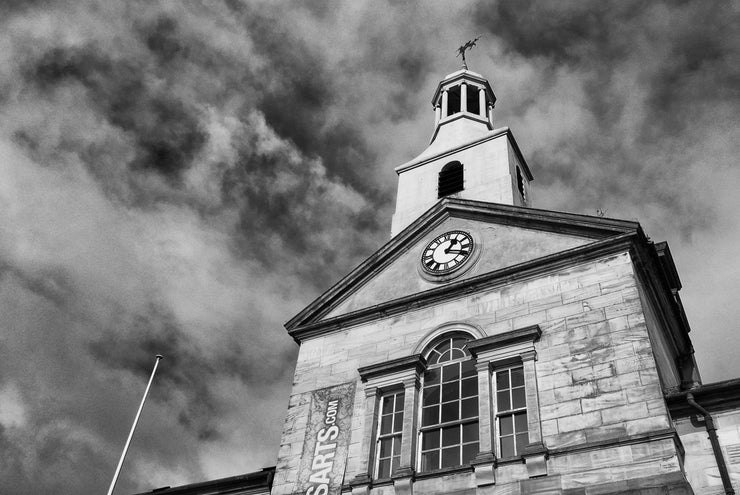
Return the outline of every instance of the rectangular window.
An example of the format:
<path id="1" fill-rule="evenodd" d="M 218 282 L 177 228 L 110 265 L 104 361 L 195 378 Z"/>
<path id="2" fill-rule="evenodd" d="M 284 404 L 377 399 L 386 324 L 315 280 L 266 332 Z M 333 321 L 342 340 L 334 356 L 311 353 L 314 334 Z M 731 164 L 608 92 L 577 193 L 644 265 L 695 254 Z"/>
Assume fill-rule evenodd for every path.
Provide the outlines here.
<path id="1" fill-rule="evenodd" d="M 521 455 L 528 442 L 528 429 L 523 365 L 511 368 L 497 371 L 495 375 L 496 401 L 496 419 L 499 442 L 499 457 L 504 458 Z"/>
<path id="2" fill-rule="evenodd" d="M 404 392 L 400 391 L 382 397 L 380 404 L 380 416 L 378 424 L 378 430 L 376 450 L 376 478 L 389 478 L 394 471 L 398 468 L 400 461 L 404 403 Z"/>
<path id="3" fill-rule="evenodd" d="M 457 361 L 427 370 L 424 376 L 424 383 L 422 404 L 421 453 L 420 471 L 425 472 L 468 464 L 478 452 L 479 445 L 478 428 L 478 401 L 477 374 L 473 360 Z"/>

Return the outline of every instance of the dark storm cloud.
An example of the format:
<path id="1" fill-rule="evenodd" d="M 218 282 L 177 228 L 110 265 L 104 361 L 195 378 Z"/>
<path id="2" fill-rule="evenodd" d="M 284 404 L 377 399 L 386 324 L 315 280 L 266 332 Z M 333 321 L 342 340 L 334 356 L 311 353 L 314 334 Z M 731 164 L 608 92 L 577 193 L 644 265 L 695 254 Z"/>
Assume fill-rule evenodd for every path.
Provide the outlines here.
<path id="1" fill-rule="evenodd" d="M 542 82 L 552 90 L 564 71 L 574 74 L 583 88 L 583 101 L 562 101 L 582 107 L 593 120 L 598 139 L 582 134 L 574 139 L 565 132 L 561 153 L 553 155 L 547 147 L 531 150 L 533 162 L 543 165 L 537 178 L 544 186 L 577 183 L 580 194 L 568 199 L 572 209 L 594 212 L 607 198 L 621 198 L 635 204 L 647 201 L 673 212 L 679 230 L 689 239 L 696 230 L 709 227 L 717 217 L 712 204 L 700 196 L 685 202 L 686 191 L 683 185 L 697 157 L 674 152 L 691 145 L 684 134 L 700 120 L 706 119 L 720 101 L 737 99 L 740 71 L 732 61 L 737 59 L 736 29 L 730 3 L 719 3 L 718 8 L 708 9 L 700 2 L 665 3 L 623 2 L 603 3 L 595 6 L 577 2 L 533 1 L 520 2 L 479 3 L 475 17 L 480 29 L 501 40 L 506 51 L 521 57 L 531 58 L 550 79 Z M 522 114 L 536 107 L 543 108 L 552 103 L 541 96 L 517 108 Z M 646 157 L 662 156 L 665 161 L 661 166 L 646 162 Z M 636 80 L 641 95 L 622 85 Z M 632 147 L 625 147 L 625 136 L 634 136 Z M 635 100 L 640 101 L 639 113 L 634 114 Z M 575 123 L 566 121 L 559 125 L 567 126 Z"/>
<path id="2" fill-rule="evenodd" d="M 256 52 L 269 58 L 269 72 L 256 74 L 256 87 L 260 96 L 258 107 L 264 114 L 267 122 L 280 136 L 291 141 L 308 157 L 321 157 L 330 177 L 337 176 L 359 191 L 378 201 L 385 199 L 361 171 L 361 165 L 372 161 L 376 158 L 366 145 L 360 128 L 350 112 L 340 121 L 332 125 L 327 125 L 327 111 L 339 102 L 351 97 L 351 87 L 339 85 L 327 63 L 320 50 L 295 37 L 290 26 L 276 22 L 280 15 L 277 6 L 275 11 L 246 11 L 241 13 L 247 31 L 254 42 Z"/>
<path id="3" fill-rule="evenodd" d="M 201 149 L 206 139 L 195 111 L 182 101 L 169 94 L 167 89 L 157 90 L 147 86 L 144 73 L 147 67 L 135 61 L 113 58 L 101 52 L 100 46 L 89 45 L 77 48 L 53 48 L 43 54 L 41 58 L 30 65 L 26 72 L 26 81 L 36 84 L 46 95 L 66 83 L 79 83 L 87 90 L 90 101 L 94 103 L 109 122 L 133 138 L 137 145 L 137 155 L 129 165 L 135 169 L 154 170 L 169 178 L 177 179 L 182 170 L 190 166 L 194 157 Z M 151 42 L 160 50 L 164 41 Z M 165 21 L 164 34 L 169 25 Z"/>
<path id="4" fill-rule="evenodd" d="M 222 435 L 228 435 L 228 431 L 221 431 L 218 422 L 219 412 L 226 406 L 220 398 L 215 396 L 211 386 L 219 376 L 231 376 L 245 383 L 250 383 L 255 398 L 266 398 L 277 382 L 285 380 L 290 369 L 282 364 L 294 355 L 290 350 L 271 349 L 271 360 L 258 359 L 258 353 L 248 351 L 242 341 L 234 339 L 220 350 L 217 359 L 202 352 L 192 337 L 179 327 L 176 318 L 165 309 L 151 305 L 147 313 L 137 316 L 128 324 L 126 333 L 122 334 L 118 328 L 103 333 L 88 346 L 93 357 L 107 368 L 128 372 L 145 381 L 151 373 L 154 353 L 161 352 L 166 360 L 159 368 L 156 385 L 152 391 L 152 400 L 165 402 L 172 401 L 174 393 L 184 393 L 187 401 L 178 416 L 178 421 L 188 430 L 194 432 L 200 440 L 216 440 Z M 254 334 L 247 345 L 255 349 L 270 348 L 269 342 L 258 334 Z"/>
<path id="5" fill-rule="evenodd" d="M 614 28 L 618 23 L 638 15 L 640 2 L 605 2 L 595 6 L 580 2 L 569 1 L 556 3 L 539 0 L 525 0 L 490 3 L 479 3 L 473 18 L 481 30 L 503 39 L 507 47 L 526 57 L 548 57 L 559 63 L 582 64 L 587 56 L 593 56 L 606 46 L 612 49 L 620 45 L 610 34 L 610 28 Z"/>
<path id="6" fill-rule="evenodd" d="M 433 116 L 429 100 L 440 77 L 459 68 L 454 47 L 482 32 L 472 68 L 490 78 L 499 96 L 496 119 L 513 126 L 537 179 L 537 205 L 592 213 L 599 206 L 612 215 L 643 218 L 678 229 L 686 235 L 728 218 L 706 189 L 693 186 L 702 154 L 720 163 L 722 154 L 706 153 L 701 145 L 733 112 L 738 89 L 731 14 L 692 3 L 646 5 L 521 2 L 454 4 L 447 2 L 100 2 L 87 0 L 64 3 L 3 3 L 0 13 L 0 132 L 0 303 L 4 340 L 0 344 L 0 493 L 98 493 L 107 484 L 157 353 L 165 354 L 120 483 L 121 493 L 248 472 L 273 463 L 296 350 L 280 325 L 387 240 L 396 182 L 392 168 L 420 153 L 429 138 Z M 705 174 L 718 187 L 727 187 L 715 174 Z"/>

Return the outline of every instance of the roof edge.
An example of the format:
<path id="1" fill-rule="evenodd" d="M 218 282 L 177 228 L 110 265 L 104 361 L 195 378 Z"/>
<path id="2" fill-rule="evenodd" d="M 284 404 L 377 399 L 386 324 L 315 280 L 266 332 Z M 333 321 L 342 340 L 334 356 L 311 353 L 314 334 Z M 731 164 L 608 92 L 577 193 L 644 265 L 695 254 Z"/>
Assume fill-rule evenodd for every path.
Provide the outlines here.
<path id="1" fill-rule="evenodd" d="M 359 282 L 375 270 L 379 269 L 394 259 L 394 255 L 401 252 L 401 247 L 421 235 L 424 229 L 431 228 L 437 223 L 454 214 L 464 217 L 487 217 L 497 219 L 501 224 L 523 226 L 540 230 L 556 231 L 574 235 L 584 235 L 588 234 L 597 239 L 631 232 L 635 232 L 644 237 L 641 226 L 638 222 L 561 212 L 447 197 L 440 200 L 413 222 L 366 259 L 348 274 L 310 303 L 301 311 L 283 325 L 290 332 L 308 319 L 321 314 L 321 309 L 341 300 L 343 289 L 350 285 Z"/>
<path id="2" fill-rule="evenodd" d="M 551 270 L 569 266 L 619 252 L 628 250 L 640 237 L 637 232 L 630 232 L 539 258 L 460 281 L 365 308 L 325 320 L 302 325 L 299 320 L 291 327 L 286 326 L 289 333 L 299 345 L 303 339 L 322 335 L 346 327 L 433 304 L 447 298 L 479 291 L 494 286 L 534 276 Z"/>

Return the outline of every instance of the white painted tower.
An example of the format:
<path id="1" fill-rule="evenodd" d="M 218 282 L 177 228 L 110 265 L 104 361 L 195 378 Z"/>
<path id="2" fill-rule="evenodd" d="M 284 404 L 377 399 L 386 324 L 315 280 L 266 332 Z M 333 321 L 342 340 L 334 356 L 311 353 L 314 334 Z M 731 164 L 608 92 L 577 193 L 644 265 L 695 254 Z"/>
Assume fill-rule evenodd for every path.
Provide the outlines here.
<path id="1" fill-rule="evenodd" d="M 418 157 L 394 169 L 399 176 L 396 208 L 392 221 L 392 238 L 443 197 L 452 197 L 519 206 L 531 206 L 529 183 L 533 177 L 508 127 L 494 128 L 492 114 L 496 98 L 488 81 L 481 75 L 463 68 L 446 76 L 439 84 L 432 100 L 435 113 L 435 128 L 429 145 Z"/>

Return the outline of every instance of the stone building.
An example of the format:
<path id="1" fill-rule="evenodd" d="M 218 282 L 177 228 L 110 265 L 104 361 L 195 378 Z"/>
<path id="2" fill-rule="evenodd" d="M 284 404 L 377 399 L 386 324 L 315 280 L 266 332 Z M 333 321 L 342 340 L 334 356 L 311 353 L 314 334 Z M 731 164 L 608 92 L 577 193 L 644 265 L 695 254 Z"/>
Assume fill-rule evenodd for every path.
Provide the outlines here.
<path id="1" fill-rule="evenodd" d="M 509 128 L 495 126 L 492 115 L 496 98 L 486 78 L 467 69 L 445 76 L 434 93 L 435 127 L 430 145 L 416 158 L 396 168 L 399 180 L 391 240 L 287 323 L 286 329 L 300 347 L 276 466 L 235 484 L 233 478 L 196 485 L 160 490 L 160 494 L 245 493 L 326 495 L 497 494 L 682 494 L 733 493 L 730 482 L 740 483 L 740 394 L 737 380 L 702 386 L 679 293 L 681 284 L 667 244 L 651 242 L 637 222 L 535 209 L 529 184 L 534 178 Z M 713 425 L 718 426 L 719 440 L 708 440 Z"/>

